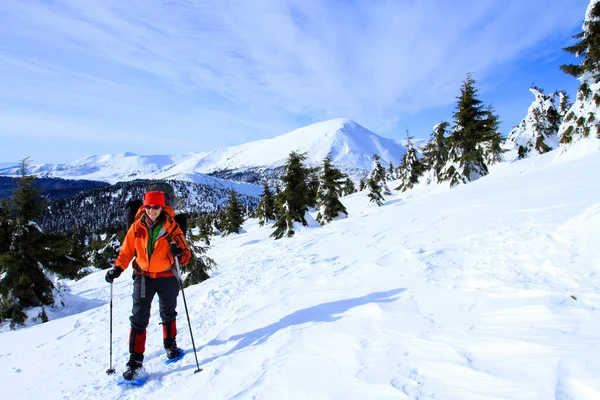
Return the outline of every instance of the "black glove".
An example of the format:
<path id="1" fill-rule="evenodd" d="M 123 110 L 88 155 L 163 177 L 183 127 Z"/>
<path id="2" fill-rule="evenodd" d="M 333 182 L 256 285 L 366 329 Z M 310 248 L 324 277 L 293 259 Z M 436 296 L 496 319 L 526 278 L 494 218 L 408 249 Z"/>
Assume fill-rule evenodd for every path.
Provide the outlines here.
<path id="1" fill-rule="evenodd" d="M 114 283 L 113 282 L 114 279 L 119 277 L 123 271 L 123 270 L 117 267 L 115 267 L 113 268 L 108 270 L 105 277 L 106 282 L 110 283 Z"/>
<path id="2" fill-rule="evenodd" d="M 174 258 L 182 256 L 184 253 L 183 249 L 177 246 L 178 245 L 174 242 L 173 241 L 170 245 L 170 251 Z"/>

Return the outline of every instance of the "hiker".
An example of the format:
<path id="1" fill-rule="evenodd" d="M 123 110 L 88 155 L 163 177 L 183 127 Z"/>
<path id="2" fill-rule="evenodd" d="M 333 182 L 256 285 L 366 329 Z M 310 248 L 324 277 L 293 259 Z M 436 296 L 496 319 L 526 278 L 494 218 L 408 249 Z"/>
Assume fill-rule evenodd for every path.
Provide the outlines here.
<path id="1" fill-rule="evenodd" d="M 131 326 L 129 341 L 130 358 L 123 376 L 127 380 L 134 380 L 142 373 L 146 336 L 146 329 L 149 323 L 151 304 L 155 294 L 158 294 L 160 315 L 163 328 L 163 343 L 166 350 L 168 359 L 175 359 L 181 355 L 176 343 L 176 311 L 177 299 L 180 286 L 180 277 L 175 267 L 175 256 L 181 265 L 187 264 L 191 255 L 183 231 L 175 220 L 174 211 L 169 202 L 170 197 L 162 191 L 147 191 L 144 196 L 143 205 L 139 208 L 123 242 L 113 268 L 107 271 L 105 279 L 111 284 L 127 268 L 131 261 L 134 269 L 133 302 L 132 314 L 130 318 Z"/>

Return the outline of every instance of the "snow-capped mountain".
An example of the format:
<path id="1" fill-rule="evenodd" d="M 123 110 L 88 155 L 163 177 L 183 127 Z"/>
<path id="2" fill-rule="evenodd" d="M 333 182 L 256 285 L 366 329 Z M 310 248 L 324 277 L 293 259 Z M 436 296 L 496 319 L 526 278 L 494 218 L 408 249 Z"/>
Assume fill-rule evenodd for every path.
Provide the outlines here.
<path id="1" fill-rule="evenodd" d="M 306 164 L 313 166 L 320 165 L 327 154 L 331 152 L 334 164 L 347 171 L 358 170 L 367 171 L 372 168 L 372 156 L 377 153 L 385 163 L 393 162 L 396 166 L 405 152 L 405 147 L 393 140 L 379 136 L 353 121 L 346 119 L 335 119 L 307 126 L 270 139 L 261 140 L 208 152 L 173 155 L 138 155 L 131 153 L 110 154 L 90 156 L 73 162 L 61 164 L 47 164 L 31 166 L 30 172 L 39 176 L 104 181 L 112 183 L 137 179 L 174 179 L 190 181 L 198 183 L 208 183 L 205 174 L 213 174 L 217 176 L 233 172 L 240 176 L 247 170 L 274 169 L 282 167 L 291 151 L 306 152 Z M 0 175 L 13 175 L 18 172 L 15 168 L 0 169 Z"/>

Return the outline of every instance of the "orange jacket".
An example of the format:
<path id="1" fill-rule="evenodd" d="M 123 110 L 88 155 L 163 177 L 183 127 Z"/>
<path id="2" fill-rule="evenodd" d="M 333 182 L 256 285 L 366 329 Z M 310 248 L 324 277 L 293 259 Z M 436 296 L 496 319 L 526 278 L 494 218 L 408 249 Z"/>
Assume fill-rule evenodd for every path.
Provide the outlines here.
<path id="1" fill-rule="evenodd" d="M 179 264 L 184 265 L 190 261 L 191 254 L 183 233 L 180 227 L 174 220 L 174 210 L 167 206 L 163 207 L 166 218 L 158 238 L 155 243 L 150 259 L 148 259 L 148 228 L 142 218 L 145 214 L 145 210 L 143 206 L 138 210 L 135 218 L 135 222 L 130 227 L 122 244 L 119 254 L 115 262 L 115 266 L 124 270 L 128 267 L 133 258 L 135 257 L 134 263 L 137 272 L 152 278 L 161 277 L 169 277 L 174 275 L 171 268 L 176 262 L 170 251 L 170 243 L 175 242 L 179 247 L 183 249 L 183 255 L 179 257 Z"/>

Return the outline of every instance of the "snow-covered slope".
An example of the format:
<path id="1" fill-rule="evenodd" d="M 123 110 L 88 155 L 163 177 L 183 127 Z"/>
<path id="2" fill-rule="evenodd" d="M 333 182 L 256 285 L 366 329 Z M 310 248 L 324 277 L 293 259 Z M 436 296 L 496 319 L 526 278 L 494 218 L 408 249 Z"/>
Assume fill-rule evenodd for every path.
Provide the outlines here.
<path id="1" fill-rule="evenodd" d="M 51 322 L 20 330 L 0 332 L 0 377 L 3 397 L 9 399 L 346 399 L 524 399 L 597 400 L 600 396 L 600 260 L 597 253 L 600 234 L 600 183 L 593 171 L 600 169 L 600 151 L 557 160 L 555 151 L 540 156 L 495 166 L 487 177 L 451 190 L 420 188 L 389 197 L 383 207 L 371 207 L 363 191 L 343 199 L 350 216 L 326 226 L 301 229 L 293 238 L 275 241 L 268 237 L 272 228 L 248 221 L 244 234 L 215 239 L 208 254 L 221 265 L 211 280 L 185 289 L 201 373 L 193 374 L 196 366 L 182 300 L 179 305 L 179 344 L 189 352 L 180 363 L 165 367 L 157 303 L 153 305 L 145 363 L 152 379 L 143 388 L 121 388 L 114 385 L 117 377 L 104 374 L 109 365 L 109 288 L 100 271 L 72 284 L 63 309 L 49 313 Z M 131 302 L 131 280 L 126 273 L 114 283 L 114 366 L 122 373 L 128 354 L 127 340 Z"/>
<path id="2" fill-rule="evenodd" d="M 353 121 L 345 119 L 336 119 L 307 126 L 276 137 L 203 153 L 191 153 L 171 156 L 159 155 L 143 156 L 127 153 L 91 156 L 66 164 L 48 164 L 33 166 L 29 172 L 43 176 L 70 179 L 85 179 L 105 181 L 112 183 L 137 179 L 176 179 L 204 183 L 202 174 L 226 170 L 239 170 L 258 167 L 271 168 L 282 166 L 291 151 L 307 152 L 307 165 L 320 165 L 327 154 L 331 151 L 334 164 L 347 169 L 371 170 L 373 154 L 378 154 L 386 163 L 391 161 L 397 166 L 405 151 L 404 147 L 393 140 L 381 137 L 366 129 Z M 17 174 L 16 169 L 0 169 L 0 174 Z"/>

